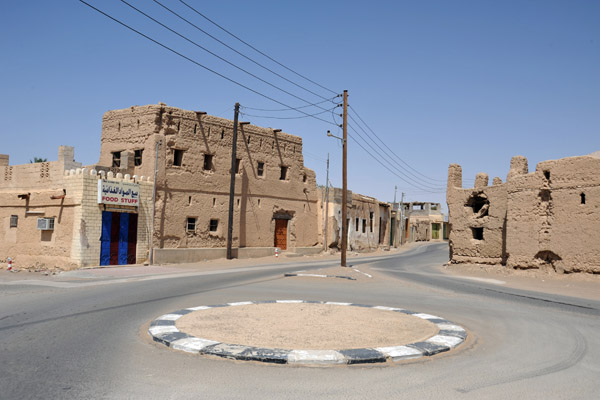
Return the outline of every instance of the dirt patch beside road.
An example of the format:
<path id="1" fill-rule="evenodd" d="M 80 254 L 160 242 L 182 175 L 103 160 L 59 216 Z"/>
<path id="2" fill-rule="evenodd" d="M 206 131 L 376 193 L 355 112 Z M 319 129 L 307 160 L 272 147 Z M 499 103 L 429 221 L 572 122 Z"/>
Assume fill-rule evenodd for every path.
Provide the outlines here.
<path id="1" fill-rule="evenodd" d="M 600 301 L 600 275 L 595 275 L 582 273 L 572 274 L 558 274 L 553 271 L 549 272 L 542 270 L 516 270 L 505 266 L 476 264 L 448 264 L 441 267 L 441 271 L 449 275 L 458 276 L 469 279 L 495 280 L 489 282 L 501 285 L 505 285 L 514 288 L 588 299 Z"/>

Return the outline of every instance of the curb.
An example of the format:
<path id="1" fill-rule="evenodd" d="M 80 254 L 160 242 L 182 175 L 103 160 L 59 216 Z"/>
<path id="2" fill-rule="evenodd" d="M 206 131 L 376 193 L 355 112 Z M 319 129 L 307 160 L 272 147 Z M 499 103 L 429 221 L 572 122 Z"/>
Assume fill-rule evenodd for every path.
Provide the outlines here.
<path id="1" fill-rule="evenodd" d="M 148 332 L 155 341 L 177 350 L 192 353 L 217 356 L 230 359 L 263 362 L 279 364 L 316 365 L 354 364 L 393 362 L 430 356 L 453 349 L 465 341 L 468 333 L 460 326 L 437 316 L 422 313 L 418 313 L 400 308 L 349 303 L 299 300 L 268 300 L 266 301 L 247 301 L 194 307 L 180 310 L 160 316 L 151 323 Z M 196 337 L 180 331 L 176 326 L 176 320 L 191 312 L 214 308 L 269 303 L 307 303 L 370 308 L 407 314 L 426 320 L 435 324 L 439 329 L 438 333 L 425 341 L 397 346 L 370 348 L 363 348 L 336 350 L 303 350 L 264 348 L 234 344 L 229 344 Z"/>

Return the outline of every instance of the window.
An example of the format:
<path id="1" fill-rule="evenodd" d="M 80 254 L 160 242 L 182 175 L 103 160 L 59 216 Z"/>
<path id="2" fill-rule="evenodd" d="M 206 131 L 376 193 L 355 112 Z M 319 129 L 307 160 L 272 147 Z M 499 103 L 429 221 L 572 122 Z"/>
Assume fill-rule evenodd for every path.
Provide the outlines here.
<path id="1" fill-rule="evenodd" d="M 240 167 L 241 159 L 237 159 L 236 157 L 235 168 L 235 173 L 238 174 L 240 173 Z"/>
<path id="2" fill-rule="evenodd" d="M 355 221 L 355 229 L 358 233 L 359 229 L 359 218 L 356 218 Z"/>
<path id="3" fill-rule="evenodd" d="M 137 166 L 141 166 L 142 164 L 142 157 L 143 149 L 137 149 L 139 150 L 134 150 L 134 165 Z"/>
<path id="4" fill-rule="evenodd" d="M 365 233 L 366 231 L 366 219 L 363 219 L 362 222 L 362 233 Z"/>
<path id="5" fill-rule="evenodd" d="M 187 226 L 186 228 L 187 232 L 195 232 L 196 226 L 196 218 L 192 217 L 188 217 L 187 220 Z"/>
<path id="6" fill-rule="evenodd" d="M 582 193 L 581 192 L 580 197 L 581 204 L 586 204 L 586 197 L 584 193 Z M 12 222 L 12 218 L 11 216 L 11 220 Z"/>
<path id="7" fill-rule="evenodd" d="M 218 220 L 216 219 L 211 219 L 209 225 L 209 231 L 212 232 L 216 232 L 218 228 Z"/>
<path id="8" fill-rule="evenodd" d="M 307 175 L 305 174 L 303 174 L 303 182 L 306 183 L 307 181 Z"/>
<path id="9" fill-rule="evenodd" d="M 280 180 L 286 180 L 287 178 L 288 167 L 285 166 L 281 166 Z"/>
<path id="10" fill-rule="evenodd" d="M 174 153 L 173 164 L 175 166 L 182 166 L 182 162 L 184 150 L 176 149 L 174 149 Z"/>
<path id="11" fill-rule="evenodd" d="M 112 167 L 119 168 L 120 166 L 121 156 L 121 152 L 119 151 L 117 152 L 113 152 L 112 155 Z"/>
<path id="12" fill-rule="evenodd" d="M 203 169 L 207 171 L 212 170 L 213 155 L 207 154 L 205 154 L 204 157 Z"/>
<path id="13" fill-rule="evenodd" d="M 260 176 L 264 176 L 264 162 L 258 162 L 257 165 L 257 175 Z"/>
<path id="14" fill-rule="evenodd" d="M 10 228 L 17 227 L 18 223 L 18 216 L 16 215 L 11 215 L 10 218 Z"/>
<path id="15" fill-rule="evenodd" d="M 471 228 L 473 236 L 473 239 L 478 240 L 482 240 L 484 239 L 483 234 L 483 228 L 479 227 L 481 228 Z"/>
<path id="16" fill-rule="evenodd" d="M 548 180 L 550 180 L 550 171 L 548 170 L 544 170 L 543 173 L 544 173 L 544 177 Z"/>
<path id="17" fill-rule="evenodd" d="M 373 226 L 374 212 L 370 212 L 369 214 L 370 226 L 370 232 L 373 232 Z"/>
<path id="18" fill-rule="evenodd" d="M 221 137 L 220 135 L 221 139 L 224 139 L 224 128 L 221 132 Z"/>

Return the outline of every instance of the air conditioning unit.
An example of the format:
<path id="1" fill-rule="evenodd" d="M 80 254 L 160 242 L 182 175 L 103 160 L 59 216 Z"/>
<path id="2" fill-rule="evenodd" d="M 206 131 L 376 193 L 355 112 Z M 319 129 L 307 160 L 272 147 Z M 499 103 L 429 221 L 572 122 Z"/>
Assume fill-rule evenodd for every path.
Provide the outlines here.
<path id="1" fill-rule="evenodd" d="M 38 218 L 37 223 L 37 229 L 40 230 L 54 230 L 54 218 Z"/>

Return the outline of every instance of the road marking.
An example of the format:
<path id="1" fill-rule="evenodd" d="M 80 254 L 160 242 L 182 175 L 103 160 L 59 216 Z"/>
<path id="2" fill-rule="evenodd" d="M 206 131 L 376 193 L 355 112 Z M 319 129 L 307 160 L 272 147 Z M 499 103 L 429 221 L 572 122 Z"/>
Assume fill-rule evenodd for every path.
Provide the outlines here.
<path id="1" fill-rule="evenodd" d="M 481 282 L 494 284 L 497 285 L 503 285 L 507 283 L 504 281 L 488 278 L 469 277 L 467 276 L 452 276 L 456 278 Z"/>

